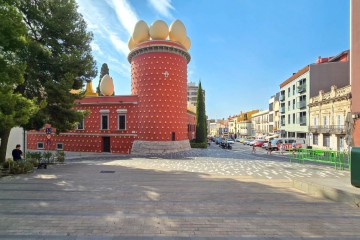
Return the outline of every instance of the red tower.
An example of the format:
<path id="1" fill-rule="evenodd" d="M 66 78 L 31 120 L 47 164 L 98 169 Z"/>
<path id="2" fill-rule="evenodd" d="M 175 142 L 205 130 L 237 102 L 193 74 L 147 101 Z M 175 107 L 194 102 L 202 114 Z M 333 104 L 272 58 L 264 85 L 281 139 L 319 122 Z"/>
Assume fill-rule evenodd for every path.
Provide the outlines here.
<path id="1" fill-rule="evenodd" d="M 131 64 L 132 91 L 132 95 L 138 95 L 138 108 L 137 112 L 138 126 L 138 140 L 135 141 L 132 148 L 133 153 L 154 153 L 184 150 L 190 149 L 188 138 L 187 93 L 187 65 L 190 60 L 190 55 L 182 45 L 175 42 L 163 40 L 153 40 L 144 42 L 138 45 L 129 54 L 128 59 Z"/>

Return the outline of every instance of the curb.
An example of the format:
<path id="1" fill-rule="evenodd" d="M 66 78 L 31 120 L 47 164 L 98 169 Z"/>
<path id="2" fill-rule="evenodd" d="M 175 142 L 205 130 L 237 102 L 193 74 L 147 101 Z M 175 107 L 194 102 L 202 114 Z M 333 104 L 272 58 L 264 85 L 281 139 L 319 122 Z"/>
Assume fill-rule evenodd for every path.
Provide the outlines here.
<path id="1" fill-rule="evenodd" d="M 337 202 L 341 202 L 356 207 L 360 207 L 360 191 L 358 194 L 354 191 L 344 191 L 344 190 L 333 187 L 327 186 L 309 181 L 308 181 L 301 179 L 293 179 L 292 182 L 292 187 L 299 190 L 304 192 L 309 195 L 316 197 Z"/>

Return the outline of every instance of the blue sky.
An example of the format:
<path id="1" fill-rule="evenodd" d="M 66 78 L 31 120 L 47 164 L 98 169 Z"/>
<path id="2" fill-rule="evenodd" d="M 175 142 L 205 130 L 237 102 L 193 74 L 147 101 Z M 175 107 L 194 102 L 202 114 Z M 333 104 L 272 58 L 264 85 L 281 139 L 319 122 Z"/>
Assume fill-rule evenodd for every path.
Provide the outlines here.
<path id="1" fill-rule="evenodd" d="M 131 95 L 131 80 L 130 65 L 127 60 L 128 49 L 127 42 L 135 24 L 139 20 L 144 20 L 149 25 L 154 21 L 160 19 L 170 25 L 173 20 L 180 19 L 186 27 L 187 33 L 191 40 L 191 47 L 190 52 L 192 59 L 188 66 L 188 81 L 199 83 L 200 79 L 206 92 L 206 112 L 209 118 L 223 118 L 253 109 L 267 109 L 269 97 L 279 91 L 279 85 L 294 73 L 308 64 L 315 62 L 318 56 L 326 57 L 335 55 L 350 48 L 349 35 L 349 0 L 77 0 L 80 12 L 88 24 L 88 30 L 93 32 L 94 40 L 92 44 L 93 54 L 100 72 L 101 64 L 108 63 L 110 74 L 114 80 L 116 95 Z M 94 89 L 98 84 L 99 76 L 93 80 Z"/>

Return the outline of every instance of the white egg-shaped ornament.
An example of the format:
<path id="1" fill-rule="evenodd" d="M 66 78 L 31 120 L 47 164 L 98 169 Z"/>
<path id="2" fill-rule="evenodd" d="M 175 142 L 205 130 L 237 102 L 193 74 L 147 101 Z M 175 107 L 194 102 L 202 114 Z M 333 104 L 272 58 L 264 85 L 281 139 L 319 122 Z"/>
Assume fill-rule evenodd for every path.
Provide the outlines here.
<path id="1" fill-rule="evenodd" d="M 176 20 L 170 25 L 169 30 L 169 38 L 172 42 L 173 41 L 181 43 L 185 41 L 186 35 L 186 29 L 183 23 L 179 20 Z"/>
<path id="2" fill-rule="evenodd" d="M 107 73 L 101 80 L 100 86 L 100 90 L 103 96 L 109 96 L 113 95 L 114 89 L 114 84 L 112 79 Z"/>
<path id="3" fill-rule="evenodd" d="M 133 40 L 131 36 L 128 41 L 128 47 L 130 51 L 134 49 L 136 45 Z"/>
<path id="4" fill-rule="evenodd" d="M 169 31 L 168 25 L 165 22 L 161 20 L 155 20 L 157 21 L 153 22 L 149 29 L 150 36 L 152 40 L 164 40 L 168 37 Z"/>
<path id="5" fill-rule="evenodd" d="M 187 35 L 184 41 L 185 42 L 180 43 L 188 50 L 189 50 L 191 46 L 191 41 L 189 37 Z"/>
<path id="6" fill-rule="evenodd" d="M 133 35 L 132 33 L 132 38 L 135 44 L 138 44 L 142 42 L 146 41 L 150 39 L 149 30 L 149 28 L 147 24 L 142 20 L 141 20 L 137 22 L 134 28 Z"/>

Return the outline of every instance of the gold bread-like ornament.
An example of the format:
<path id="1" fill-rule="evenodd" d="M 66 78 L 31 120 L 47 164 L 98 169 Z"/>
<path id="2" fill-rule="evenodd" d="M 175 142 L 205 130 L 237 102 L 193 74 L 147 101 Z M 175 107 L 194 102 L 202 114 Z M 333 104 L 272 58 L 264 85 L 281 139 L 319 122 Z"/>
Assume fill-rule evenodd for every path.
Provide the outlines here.
<path id="1" fill-rule="evenodd" d="M 183 23 L 179 20 L 176 20 L 170 25 L 169 30 L 169 38 L 172 42 L 173 41 L 183 44 L 185 42 L 186 34 L 186 29 Z"/>
<path id="2" fill-rule="evenodd" d="M 142 20 L 141 20 L 136 23 L 132 36 L 133 42 L 134 40 L 135 45 L 148 40 L 150 39 L 149 30 L 149 28 L 147 24 Z"/>
<path id="3" fill-rule="evenodd" d="M 107 74 L 101 79 L 100 88 L 101 93 L 105 96 L 111 96 L 113 94 L 114 90 L 114 86 L 112 78 Z"/>

